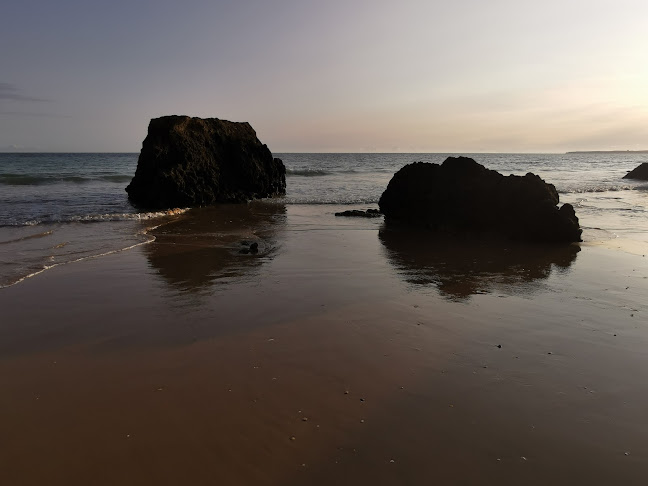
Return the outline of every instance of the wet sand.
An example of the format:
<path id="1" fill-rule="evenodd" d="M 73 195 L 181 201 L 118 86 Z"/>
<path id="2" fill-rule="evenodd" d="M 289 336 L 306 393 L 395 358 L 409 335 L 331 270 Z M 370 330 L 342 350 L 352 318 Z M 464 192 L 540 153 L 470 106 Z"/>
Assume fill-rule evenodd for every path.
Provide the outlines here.
<path id="1" fill-rule="evenodd" d="M 330 207 L 253 205 L 249 207 L 194 213 L 156 230 L 156 242 L 130 251 L 59 267 L 0 292 L 0 475 L 8 485 L 62 484 L 295 484 L 643 484 L 648 476 L 648 331 L 646 327 L 648 263 L 640 254 L 587 244 L 548 255 L 518 247 L 426 240 L 424 235 L 399 236 L 384 231 L 379 221 L 336 219 Z M 242 241 L 259 243 L 259 254 L 241 254 Z"/>

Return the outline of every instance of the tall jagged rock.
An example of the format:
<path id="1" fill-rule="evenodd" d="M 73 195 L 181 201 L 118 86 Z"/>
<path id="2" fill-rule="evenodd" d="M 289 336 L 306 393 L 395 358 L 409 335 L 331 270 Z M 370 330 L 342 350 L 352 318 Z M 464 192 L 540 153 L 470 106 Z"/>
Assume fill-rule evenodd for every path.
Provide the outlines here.
<path id="1" fill-rule="evenodd" d="M 581 230 L 573 207 L 567 203 L 558 209 L 559 197 L 554 185 L 545 183 L 538 175 L 529 173 L 524 176 L 505 176 L 493 170 L 487 169 L 468 157 L 449 157 L 441 165 L 418 162 L 405 166 L 394 175 L 380 199 L 379 205 L 387 224 L 398 222 L 431 229 L 458 232 L 498 234 L 517 240 L 545 242 L 572 242 L 581 241 Z"/>
<path id="2" fill-rule="evenodd" d="M 143 143 L 135 175 L 126 190 L 131 201 L 139 207 L 157 209 L 179 207 L 204 206 L 222 202 L 243 202 L 251 199 L 277 196 L 285 193 L 285 168 L 281 160 L 273 157 L 267 146 L 261 143 L 249 123 L 240 123 L 212 118 L 203 119 L 184 116 L 167 116 L 150 120 L 148 134 Z"/>

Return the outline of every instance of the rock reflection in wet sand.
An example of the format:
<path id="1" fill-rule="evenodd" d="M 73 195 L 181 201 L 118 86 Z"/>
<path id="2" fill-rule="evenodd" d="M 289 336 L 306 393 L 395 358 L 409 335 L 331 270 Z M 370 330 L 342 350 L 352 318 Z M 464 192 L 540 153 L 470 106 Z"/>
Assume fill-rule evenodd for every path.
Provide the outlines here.
<path id="1" fill-rule="evenodd" d="M 468 301 L 472 295 L 497 292 L 509 295 L 529 295 L 543 287 L 545 280 L 555 271 L 566 272 L 575 260 L 580 248 L 577 244 L 557 245 L 533 244 L 494 239 L 481 239 L 459 236 L 441 235 L 427 231 L 383 228 L 379 233 L 379 238 L 387 253 L 388 260 L 406 282 L 416 286 L 434 286 L 442 297 L 455 301 Z"/>
<path id="2" fill-rule="evenodd" d="M 157 239 L 145 247 L 145 253 L 151 267 L 166 282 L 177 290 L 186 291 L 204 291 L 218 281 L 226 282 L 233 278 L 240 278 L 274 257 L 278 251 L 277 234 L 285 224 L 285 205 L 273 202 L 255 202 L 247 204 L 232 204 L 193 209 L 175 221 L 159 227 L 150 233 Z M 242 253 L 253 243 L 258 243 L 258 252 Z"/>

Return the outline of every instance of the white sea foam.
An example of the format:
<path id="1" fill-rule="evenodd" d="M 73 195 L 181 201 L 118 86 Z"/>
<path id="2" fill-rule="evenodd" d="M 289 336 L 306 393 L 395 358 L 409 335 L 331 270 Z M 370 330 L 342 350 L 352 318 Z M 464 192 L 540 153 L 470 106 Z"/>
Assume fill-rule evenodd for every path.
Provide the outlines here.
<path id="1" fill-rule="evenodd" d="M 49 226 L 47 230 L 36 233 L 25 234 L 27 227 L 8 229 L 8 236 L 14 236 L 0 242 L 0 261 L 7 262 L 3 267 L 4 276 L 0 274 L 0 289 L 15 285 L 58 266 L 79 262 L 129 250 L 156 240 L 149 232 L 176 219 L 172 216 L 179 216 L 187 212 L 186 208 L 154 212 L 111 215 L 101 215 L 76 221 L 81 223 L 99 221 L 107 222 L 100 229 L 90 226 L 74 224 L 74 220 Z M 135 223 L 139 221 L 150 221 L 154 224 L 144 226 L 123 225 L 129 221 Z M 49 236 L 48 243 L 37 243 L 37 240 Z M 133 239 L 140 240 L 133 243 Z"/>
<path id="2" fill-rule="evenodd" d="M 115 221 L 142 221 L 165 217 L 168 216 L 177 216 L 186 213 L 191 208 L 177 208 L 168 210 L 152 212 L 130 213 L 98 214 L 70 217 L 67 222 L 92 222 Z"/>
<path id="3" fill-rule="evenodd" d="M 596 193 L 610 192 L 629 191 L 640 189 L 642 186 L 635 186 L 624 184 L 585 184 L 583 185 L 575 185 L 561 188 L 557 191 L 561 194 L 573 194 Z"/>
<path id="4" fill-rule="evenodd" d="M 172 216 L 177 216 L 185 213 L 191 208 L 176 208 L 162 211 L 131 213 L 113 213 L 80 215 L 76 215 L 61 217 L 54 216 L 49 218 L 36 219 L 20 222 L 9 223 L 0 226 L 35 226 L 43 224 L 64 223 L 87 223 L 104 222 L 127 221 L 143 221 Z"/>

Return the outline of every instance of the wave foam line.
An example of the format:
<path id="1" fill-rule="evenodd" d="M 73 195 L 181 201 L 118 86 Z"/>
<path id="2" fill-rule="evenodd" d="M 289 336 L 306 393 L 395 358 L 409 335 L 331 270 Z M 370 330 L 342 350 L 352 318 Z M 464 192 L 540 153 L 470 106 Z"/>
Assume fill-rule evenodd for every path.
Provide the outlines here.
<path id="1" fill-rule="evenodd" d="M 22 277 L 15 281 L 8 284 L 2 285 L 0 283 L 0 289 L 7 288 L 13 286 L 53 268 L 60 266 L 101 257 L 130 250 L 139 246 L 145 245 L 155 241 L 155 237 L 150 234 L 150 239 L 124 248 L 113 250 L 99 254 L 82 257 L 72 260 L 44 266 L 42 269 Z"/>
<path id="2" fill-rule="evenodd" d="M 303 176 L 308 177 L 319 176 L 323 176 L 332 174 L 333 173 L 325 170 L 315 169 L 286 169 L 286 175 L 291 176 Z"/>
<path id="3" fill-rule="evenodd" d="M 296 169 L 286 168 L 286 175 L 291 176 L 303 176 L 307 177 L 320 176 L 342 174 L 354 174 L 359 172 L 355 169 L 326 170 L 320 169 L 307 168 L 305 169 Z"/>
<path id="4" fill-rule="evenodd" d="M 112 222 L 119 221 L 144 221 L 169 216 L 177 216 L 186 213 L 191 208 L 176 208 L 171 210 L 153 212 L 137 213 L 121 213 L 99 214 L 93 214 L 81 216 L 69 216 L 61 219 L 51 220 L 31 220 L 20 223 L 0 224 L 0 227 L 5 226 L 36 226 L 40 224 L 78 223 Z"/>
<path id="5" fill-rule="evenodd" d="M 67 183 L 83 184 L 95 181 L 101 181 L 113 183 L 119 183 L 128 182 L 132 179 L 132 175 L 118 174 L 101 175 L 97 177 L 87 176 L 49 174 L 42 174 L 38 175 L 32 174 L 16 174 L 6 173 L 0 175 L 0 185 L 17 186 L 35 186 L 52 184 Z"/>
<path id="6" fill-rule="evenodd" d="M 626 191 L 641 190 L 642 186 L 614 185 L 609 186 L 589 186 L 574 188 L 566 188 L 558 190 L 559 194 L 577 194 L 592 193 L 615 192 Z"/>
<path id="7" fill-rule="evenodd" d="M 99 214 L 83 216 L 77 216 L 69 218 L 69 222 L 93 222 L 112 221 L 147 220 L 154 219 L 166 216 L 174 216 L 186 213 L 191 208 L 177 208 L 164 211 L 137 213 L 121 213 L 105 214 L 99 215 Z"/>
<path id="8" fill-rule="evenodd" d="M 9 244 L 37 238 L 41 238 L 52 235 L 54 231 L 50 230 L 40 233 L 33 234 L 11 240 L 4 241 L 0 241 L 0 244 Z"/>
<path id="9" fill-rule="evenodd" d="M 18 284 L 26 280 L 58 266 L 70 264 L 123 252 L 141 246 L 154 242 L 157 238 L 153 235 L 150 235 L 149 232 L 154 230 L 169 223 L 162 223 L 157 225 L 147 228 L 137 233 L 147 237 L 149 240 L 136 243 L 124 248 L 113 250 L 99 254 L 87 256 L 64 262 L 56 263 L 52 265 L 47 265 L 42 269 L 25 276 L 24 276 L 17 280 L 8 284 L 0 285 L 0 289 L 7 288 Z M 165 213 L 178 214 L 182 214 L 190 209 L 188 208 L 184 209 L 175 209 L 166 211 Z"/>

